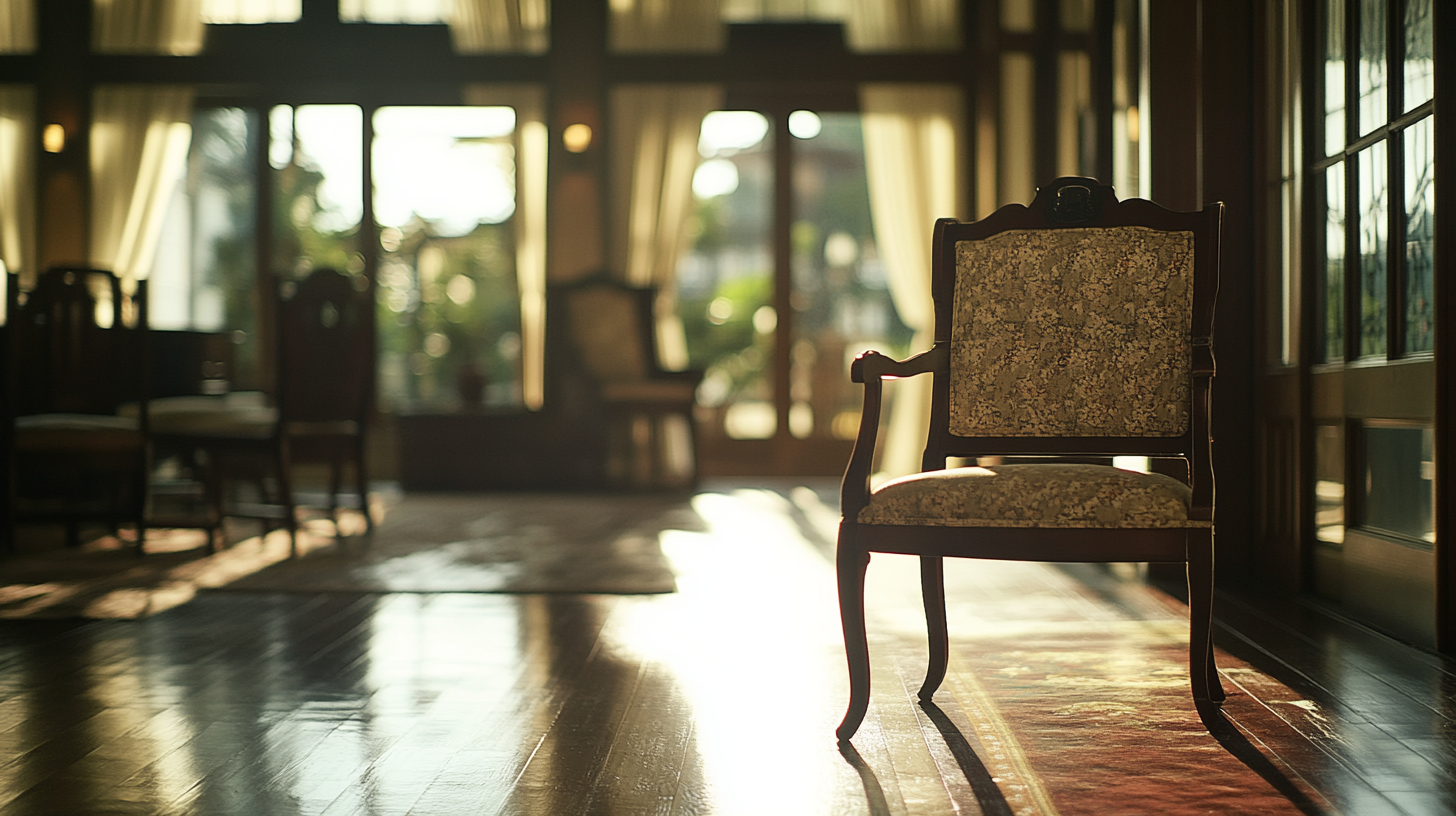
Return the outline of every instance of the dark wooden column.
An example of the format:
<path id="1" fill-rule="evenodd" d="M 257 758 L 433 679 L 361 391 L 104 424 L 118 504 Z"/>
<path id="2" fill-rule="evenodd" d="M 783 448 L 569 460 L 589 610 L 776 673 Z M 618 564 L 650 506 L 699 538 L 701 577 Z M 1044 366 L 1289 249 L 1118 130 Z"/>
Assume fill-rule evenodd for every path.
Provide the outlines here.
<path id="1" fill-rule="evenodd" d="M 552 16 L 548 72 L 552 97 L 548 102 L 548 123 L 551 135 L 548 169 L 548 281 L 575 279 L 606 264 L 606 203 L 611 146 L 607 131 L 605 66 L 608 31 L 607 2 L 558 4 Z M 590 127 L 594 138 L 586 152 L 575 154 L 566 151 L 560 135 L 567 126 L 579 123 Z"/>
<path id="2" fill-rule="evenodd" d="M 1242 581 L 1248 577 L 1254 529 L 1255 452 L 1254 379 L 1256 367 L 1253 331 L 1256 272 L 1260 262 L 1255 253 L 1254 228 L 1261 173 L 1255 154 L 1257 111 L 1263 94 L 1254 65 L 1255 11 L 1253 0 L 1161 0 L 1150 5 L 1150 83 L 1151 193 L 1153 201 L 1175 210 L 1193 210 L 1215 200 L 1226 203 L 1220 285 L 1215 334 L 1218 370 L 1213 390 L 1214 461 L 1219 477 L 1217 500 L 1220 580 Z"/>
<path id="3" fill-rule="evenodd" d="M 90 40 L 92 0 L 48 0 L 36 4 L 38 36 L 38 68 L 36 130 L 34 137 L 38 145 L 41 131 L 49 124 L 62 125 L 66 136 L 64 150 L 53 154 L 38 150 L 35 181 L 37 194 L 37 270 L 65 262 L 89 261 L 90 214 L 89 139 L 91 112 Z"/>

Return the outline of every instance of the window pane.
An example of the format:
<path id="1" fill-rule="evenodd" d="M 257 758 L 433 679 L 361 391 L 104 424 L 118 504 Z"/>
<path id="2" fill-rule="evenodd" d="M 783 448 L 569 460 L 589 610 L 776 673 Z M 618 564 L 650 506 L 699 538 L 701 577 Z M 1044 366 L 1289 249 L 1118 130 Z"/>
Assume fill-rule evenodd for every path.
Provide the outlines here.
<path id="1" fill-rule="evenodd" d="M 1318 541 L 1334 544 L 1344 543 L 1345 517 L 1344 435 L 1339 425 L 1316 425 L 1315 430 L 1315 536 Z"/>
<path id="2" fill-rule="evenodd" d="M 1034 143 L 1035 123 L 1035 65 L 1031 54 L 1016 52 L 1002 53 L 1001 110 L 999 140 L 1001 157 L 999 177 L 998 204 L 1030 202 L 1035 191 Z"/>
<path id="3" fill-rule="evenodd" d="M 703 431 L 738 438 L 770 438 L 776 433 L 777 421 L 773 395 L 774 339 L 777 317 L 773 304 L 772 226 L 774 185 L 773 137 L 767 119 L 759 113 L 741 112 L 712 112 L 703 120 L 699 148 L 702 158 L 693 180 L 695 211 L 691 223 L 692 245 L 678 265 L 680 315 L 686 333 L 691 365 L 706 370 L 698 401 L 714 415 Z"/>
<path id="4" fill-rule="evenodd" d="M 1344 303 L 1345 231 L 1345 176 L 1343 163 L 1337 163 L 1327 169 L 1324 175 L 1325 197 L 1325 237 L 1323 246 L 1324 268 L 1319 294 L 1321 321 L 1321 342 L 1322 360 L 1337 361 L 1344 357 L 1344 332 L 1345 320 Z"/>
<path id="5" fill-rule="evenodd" d="M 1387 31 L 1386 22 L 1387 7 L 1385 0 L 1360 0 L 1359 62 L 1356 69 L 1359 97 L 1359 134 L 1367 134 L 1388 121 L 1387 95 L 1388 71 L 1386 56 Z"/>
<path id="6" fill-rule="evenodd" d="M 1404 267 L 1405 283 L 1405 351 L 1410 352 L 1425 352 L 1434 350 L 1433 324 L 1435 224 L 1434 145 L 1433 118 L 1427 117 L 1406 130 L 1404 136 L 1406 210 Z"/>
<path id="7" fill-rule="evenodd" d="M 203 0 L 201 10 L 203 22 L 211 24 L 248 24 L 297 22 L 301 17 L 302 9 L 302 0 Z"/>
<path id="8" fill-rule="evenodd" d="M 1394 427 L 1365 427 L 1365 481 L 1363 525 L 1427 541 L 1433 541 L 1434 435 L 1430 428 Z"/>
<path id="9" fill-rule="evenodd" d="M 1323 41 L 1325 128 L 1325 154 L 1333 156 L 1342 152 L 1347 142 L 1345 130 L 1345 68 L 1344 51 L 1345 29 L 1345 0 L 1326 0 L 1324 7 Z"/>
<path id="10" fill-rule="evenodd" d="M 817 116 L 823 127 L 813 132 L 795 130 L 795 148 L 793 251 L 794 344 L 792 348 L 790 431 L 799 438 L 813 436 L 852 439 L 858 427 L 861 392 L 849 379 L 849 364 L 855 354 L 871 347 L 901 359 L 908 350 L 911 333 L 897 317 L 873 238 L 859 115 L 828 112 Z"/>
<path id="11" fill-rule="evenodd" d="M 1092 175 L 1095 161 L 1095 134 L 1096 118 L 1091 101 L 1092 74 L 1090 56 L 1084 51 L 1064 51 L 1059 55 L 1058 114 L 1057 132 L 1058 136 L 1058 174 L 1063 176 Z"/>
<path id="12" fill-rule="evenodd" d="M 1359 244 L 1360 328 L 1360 356 L 1384 355 L 1387 348 L 1388 317 L 1386 280 L 1388 223 L 1388 172 L 1386 143 L 1378 142 L 1360 153 L 1358 157 Z"/>
<path id="13" fill-rule="evenodd" d="M 1073 32 L 1086 32 L 1091 30 L 1093 23 L 1093 3 L 1089 0 L 1060 0 L 1060 16 L 1062 30 Z"/>
<path id="14" fill-rule="evenodd" d="M 280 105 L 270 113 L 270 160 L 274 169 L 274 203 L 273 268 L 276 274 L 302 278 L 313 268 L 328 267 L 357 274 L 363 270 L 363 259 L 358 250 L 359 230 L 363 209 L 362 110 L 353 105 L 315 105 L 292 108 Z"/>
<path id="15" fill-rule="evenodd" d="M 1408 111 L 1433 98 L 1434 84 L 1434 45 L 1433 0 L 1407 0 L 1405 13 L 1404 94 L 1404 107 Z"/>
<path id="16" fill-rule="evenodd" d="M 448 22 L 451 0 L 339 0 L 339 20 L 346 22 L 392 23 L 417 24 L 436 24 Z"/>
<path id="17" fill-rule="evenodd" d="M 185 175 L 172 199 L 159 241 L 156 259 L 149 281 L 149 322 L 153 328 L 232 332 L 236 344 L 232 385 L 252 384 L 256 357 L 255 232 L 256 172 L 253 158 L 260 125 L 255 113 L 237 108 L 200 108 L 192 116 L 192 137 Z"/>
<path id="18" fill-rule="evenodd" d="M 813 21 L 834 22 L 843 21 L 847 14 L 848 0 L 721 0 L 721 17 L 724 21 L 734 23 L 746 23 L 784 21 Z"/>
<path id="19" fill-rule="evenodd" d="M 521 405 L 521 324 L 512 217 L 515 211 L 515 111 L 507 107 L 383 107 L 374 112 L 372 158 L 375 211 L 380 247 L 378 281 L 379 397 L 384 408 L 440 411 Z"/>

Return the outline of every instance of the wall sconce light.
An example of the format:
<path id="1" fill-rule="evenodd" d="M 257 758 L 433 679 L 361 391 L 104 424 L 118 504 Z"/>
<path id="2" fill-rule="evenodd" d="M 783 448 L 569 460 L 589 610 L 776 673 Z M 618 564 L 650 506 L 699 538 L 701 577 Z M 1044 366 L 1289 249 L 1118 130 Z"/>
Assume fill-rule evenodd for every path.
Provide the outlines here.
<path id="1" fill-rule="evenodd" d="M 590 147 L 593 135 L 591 127 L 583 123 L 577 123 L 568 126 L 562 131 L 562 138 L 563 144 L 568 152 L 578 154 L 583 153 Z"/>
<path id="2" fill-rule="evenodd" d="M 64 127 L 60 124 L 53 123 L 45 126 L 42 136 L 42 145 L 44 150 L 49 153 L 60 153 L 65 149 L 66 135 Z"/>

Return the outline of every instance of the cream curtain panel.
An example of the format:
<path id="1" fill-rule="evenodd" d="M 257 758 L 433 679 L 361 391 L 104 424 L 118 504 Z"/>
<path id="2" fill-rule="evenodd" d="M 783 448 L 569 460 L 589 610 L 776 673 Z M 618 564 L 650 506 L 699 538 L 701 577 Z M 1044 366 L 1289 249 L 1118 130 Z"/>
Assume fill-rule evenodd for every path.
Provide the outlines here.
<path id="1" fill-rule="evenodd" d="M 453 0 L 449 24 L 455 52 L 466 54 L 516 52 L 535 54 L 545 53 L 549 48 L 550 0 Z"/>
<path id="2" fill-rule="evenodd" d="M 35 0 L 0 0 L 0 54 L 29 53 L 35 51 Z"/>
<path id="3" fill-rule="evenodd" d="M 851 50 L 861 52 L 954 50 L 961 45 L 960 0 L 847 0 L 845 23 L 847 45 Z"/>
<path id="4" fill-rule="evenodd" d="M 955 86 L 891 84 L 867 84 L 859 88 L 868 186 L 876 244 L 884 262 L 893 300 L 902 321 L 915 332 L 912 352 L 927 350 L 932 341 L 933 309 L 931 294 L 931 235 L 936 218 L 961 216 L 964 210 L 962 132 L 964 120 L 963 90 Z M 896 381 L 889 387 L 893 397 L 880 470 L 886 477 L 918 472 L 928 427 L 930 381 L 925 376 Z"/>
<path id="5" fill-rule="evenodd" d="M 110 269 L 126 282 L 148 276 L 168 206 L 183 173 L 191 136 L 190 120 L 194 93 L 190 87 L 172 86 L 100 86 L 95 90 L 91 139 L 92 207 L 91 262 L 97 267 Z"/>
<path id="6" fill-rule="evenodd" d="M 619 52 L 706 52 L 721 51 L 726 43 L 726 27 L 722 21 L 721 0 L 609 0 L 611 50 Z"/>
<path id="7" fill-rule="evenodd" d="M 693 212 L 692 180 L 699 162 L 698 143 L 703 117 L 722 105 L 723 89 L 714 85 L 624 85 L 612 89 L 613 152 L 611 169 L 614 193 L 612 267 L 631 284 L 658 286 L 659 296 L 656 308 L 660 362 L 669 369 L 685 368 L 688 363 L 685 335 L 676 311 L 676 266 L 688 240 L 686 225 Z"/>
<path id="8" fill-rule="evenodd" d="M 10 271 L 28 274 L 34 272 L 35 254 L 34 162 L 35 156 L 34 89 L 28 86 L 0 85 L 0 264 Z M 4 301 L 0 299 L 0 317 L 5 313 Z M 0 279 L 0 296 L 4 293 L 5 280 Z"/>
<path id="9" fill-rule="evenodd" d="M 202 13 L 202 0 L 94 0 L 93 47 L 99 53 L 159 54 L 181 56 L 196 55 L 202 51 L 205 29 Z"/>
<path id="10" fill-rule="evenodd" d="M 469 85 L 464 89 L 462 101 L 468 105 L 488 106 L 499 105 L 512 107 L 516 112 L 515 151 L 516 175 L 516 208 L 514 218 L 517 278 L 521 301 L 523 399 L 528 408 L 534 410 L 542 407 L 544 390 L 547 215 L 547 157 L 549 149 L 545 90 L 537 86 L 503 85 Z"/>

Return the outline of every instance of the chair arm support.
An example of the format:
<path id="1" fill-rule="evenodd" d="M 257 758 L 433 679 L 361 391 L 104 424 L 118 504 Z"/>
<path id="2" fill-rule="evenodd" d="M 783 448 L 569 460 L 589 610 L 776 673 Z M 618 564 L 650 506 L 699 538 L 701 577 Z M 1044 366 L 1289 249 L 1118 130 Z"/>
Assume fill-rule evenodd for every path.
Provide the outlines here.
<path id="1" fill-rule="evenodd" d="M 903 361 L 898 361 L 873 350 L 866 351 L 857 356 L 850 366 L 851 381 L 864 384 L 864 398 L 860 424 L 853 450 L 842 484 L 841 493 L 841 507 L 844 519 L 852 519 L 868 501 L 874 452 L 876 448 L 882 401 L 883 380 L 913 376 L 943 370 L 949 359 L 949 343 L 937 343 L 932 349 Z"/>
<path id="2" fill-rule="evenodd" d="M 856 383 L 867 383 L 869 378 L 899 378 L 932 372 L 945 364 L 948 359 L 948 344 L 938 343 L 929 350 L 903 361 L 898 361 L 871 350 L 866 351 L 857 356 L 851 365 L 851 380 Z"/>

